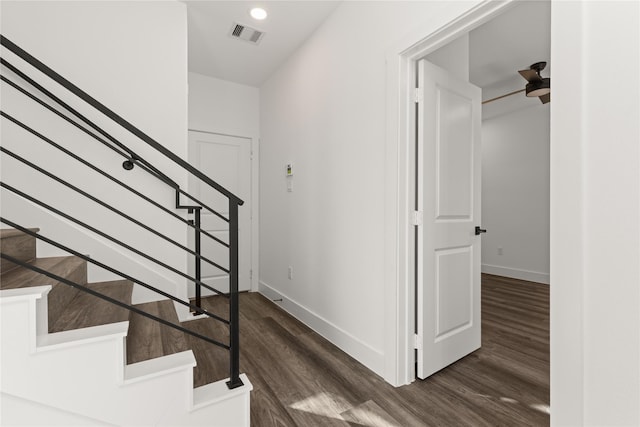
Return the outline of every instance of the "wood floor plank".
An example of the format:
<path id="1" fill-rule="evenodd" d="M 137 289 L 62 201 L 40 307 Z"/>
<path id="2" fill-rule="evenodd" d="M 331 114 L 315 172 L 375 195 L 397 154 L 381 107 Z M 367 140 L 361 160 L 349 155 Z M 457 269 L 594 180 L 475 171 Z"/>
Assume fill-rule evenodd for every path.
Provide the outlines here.
<path id="1" fill-rule="evenodd" d="M 254 389 L 251 393 L 251 406 L 250 411 L 252 420 L 260 420 L 260 426 L 265 427 L 287 427 L 296 425 L 295 421 L 277 398 L 275 394 L 264 380 L 262 386 L 256 388 L 256 379 L 261 378 L 257 375 L 253 375 L 251 379 Z"/>
<path id="2" fill-rule="evenodd" d="M 266 298 L 260 294 L 256 293 L 244 293 L 242 296 L 242 314 L 249 320 L 259 320 L 265 318 L 271 318 L 285 329 L 292 335 L 297 336 L 307 334 L 313 332 L 310 328 L 297 320 L 273 303 L 265 304 Z"/>
<path id="3" fill-rule="evenodd" d="M 383 427 L 402 427 L 403 424 L 393 418 L 383 409 L 372 400 L 366 402 L 341 414 L 342 418 L 347 421 L 349 425 L 354 426 Z"/>
<path id="4" fill-rule="evenodd" d="M 310 374 L 306 359 L 301 356 L 296 347 L 288 347 L 289 336 L 279 336 L 284 330 L 277 327 L 271 318 L 265 318 L 259 322 L 245 323 L 245 327 L 241 329 L 241 351 L 244 359 L 249 358 L 254 359 L 254 366 L 258 366 L 265 370 L 260 372 L 281 401 L 286 405 L 298 400 L 299 392 L 308 395 L 318 389 L 315 385 L 317 378 Z M 241 369 L 245 368 L 241 359 Z"/>
<path id="5" fill-rule="evenodd" d="M 325 391 L 310 395 L 304 393 L 300 393 L 293 395 L 293 401 L 287 405 L 287 410 L 291 417 L 297 425 L 316 425 L 320 421 L 324 425 L 328 426 L 345 427 L 350 425 L 343 418 L 341 414 L 353 408 L 352 404 L 347 401 L 339 394 Z"/>
<path id="6" fill-rule="evenodd" d="M 405 404 L 398 391 L 403 388 L 394 388 L 390 386 L 379 376 L 373 373 L 350 356 L 316 333 L 312 333 L 299 338 L 304 345 L 323 359 L 323 364 L 327 372 L 337 372 L 342 377 L 341 390 L 355 388 L 354 384 L 358 385 L 357 389 L 363 393 L 356 399 L 360 403 L 373 398 L 387 413 L 407 426 L 422 425 L 415 408 Z"/>
<path id="7" fill-rule="evenodd" d="M 407 386 L 401 387 L 400 394 L 406 401 L 408 405 L 416 409 L 418 417 L 421 421 L 421 425 L 429 426 L 436 425 L 469 426 L 494 426 L 495 424 L 485 419 L 482 415 L 484 409 L 483 405 L 469 399 L 459 383 L 445 373 L 449 367 L 425 380 L 418 380 Z"/>
<path id="8" fill-rule="evenodd" d="M 417 380 L 409 385 L 395 388 L 319 335 L 280 309 L 277 305 L 256 293 L 243 293 L 240 298 L 241 338 L 241 371 L 246 373 L 254 385 L 251 404 L 251 423 L 253 427 L 376 426 L 545 426 L 549 425 L 549 287 L 544 285 L 483 274 L 482 289 L 483 327 L 482 348 L 425 380 Z M 228 377 L 228 352 L 213 350 L 194 342 L 194 354 L 202 369 L 216 374 L 201 374 L 202 382 Z M 224 337 L 226 329 L 193 321 L 184 323 Z M 215 296 L 208 306 L 225 313 L 226 299 Z"/>

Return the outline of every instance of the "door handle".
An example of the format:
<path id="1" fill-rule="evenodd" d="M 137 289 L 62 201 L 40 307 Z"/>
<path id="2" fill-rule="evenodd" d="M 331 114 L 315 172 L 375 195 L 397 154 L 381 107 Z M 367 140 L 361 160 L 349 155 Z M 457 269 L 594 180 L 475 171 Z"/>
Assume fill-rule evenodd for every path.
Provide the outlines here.
<path id="1" fill-rule="evenodd" d="M 488 231 L 485 229 L 481 229 L 480 226 L 475 226 L 475 235 L 480 235 L 481 233 L 485 233 Z"/>

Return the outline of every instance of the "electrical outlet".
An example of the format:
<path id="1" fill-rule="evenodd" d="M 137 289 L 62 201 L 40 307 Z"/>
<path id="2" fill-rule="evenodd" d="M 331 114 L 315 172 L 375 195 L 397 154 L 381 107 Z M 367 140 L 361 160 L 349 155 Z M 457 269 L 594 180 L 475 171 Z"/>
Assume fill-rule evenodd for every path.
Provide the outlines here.
<path id="1" fill-rule="evenodd" d="M 291 280 L 293 279 L 293 268 L 294 267 L 290 266 L 288 268 L 288 279 Z"/>
<path id="2" fill-rule="evenodd" d="M 497 254 L 499 255 L 503 255 L 503 249 L 502 247 L 498 247 L 497 250 Z"/>

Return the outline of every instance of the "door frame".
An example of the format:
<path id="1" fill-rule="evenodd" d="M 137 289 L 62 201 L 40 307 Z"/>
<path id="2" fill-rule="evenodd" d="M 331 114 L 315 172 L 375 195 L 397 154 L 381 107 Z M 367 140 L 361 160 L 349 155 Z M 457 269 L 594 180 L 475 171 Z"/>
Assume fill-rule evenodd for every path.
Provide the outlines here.
<path id="1" fill-rule="evenodd" d="M 259 274 L 259 157 L 259 138 L 243 135 L 237 135 L 226 133 L 200 129 L 188 128 L 188 132 L 197 132 L 245 139 L 250 141 L 251 181 L 250 179 L 251 197 L 250 205 L 251 209 L 250 216 L 251 245 L 250 252 L 251 256 L 250 265 L 251 272 L 250 281 L 250 292 L 258 292 Z"/>
<path id="2" fill-rule="evenodd" d="M 415 241 L 411 220 L 414 198 L 415 154 L 413 148 L 415 141 L 415 114 L 413 109 L 416 77 L 416 64 L 418 60 L 503 13 L 515 4 L 515 0 L 486 0 L 434 31 L 426 32 L 418 30 L 399 41 L 386 54 L 386 94 L 385 181 L 384 195 L 385 205 L 384 247 L 385 319 L 384 342 L 384 379 L 396 387 L 415 381 L 414 358 L 414 343 L 415 296 L 413 279 L 415 267 L 414 251 Z"/>

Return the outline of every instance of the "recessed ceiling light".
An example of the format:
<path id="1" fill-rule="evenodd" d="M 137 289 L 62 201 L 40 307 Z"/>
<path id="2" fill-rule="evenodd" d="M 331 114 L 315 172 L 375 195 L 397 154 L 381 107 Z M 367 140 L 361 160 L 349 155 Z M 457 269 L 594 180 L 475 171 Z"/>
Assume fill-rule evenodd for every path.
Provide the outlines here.
<path id="1" fill-rule="evenodd" d="M 263 20 L 267 17 L 267 13 L 265 9 L 257 7 L 250 10 L 250 14 L 254 19 L 259 20 Z"/>

